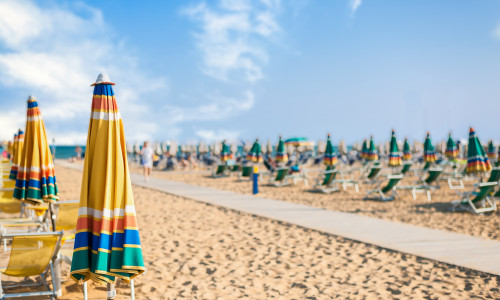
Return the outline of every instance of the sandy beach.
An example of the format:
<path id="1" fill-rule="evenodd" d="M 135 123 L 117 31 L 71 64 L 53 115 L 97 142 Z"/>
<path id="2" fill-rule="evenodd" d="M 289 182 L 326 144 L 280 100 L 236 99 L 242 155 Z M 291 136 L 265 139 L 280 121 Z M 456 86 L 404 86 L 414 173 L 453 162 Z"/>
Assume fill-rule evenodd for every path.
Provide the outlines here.
<path id="1" fill-rule="evenodd" d="M 466 212 L 450 212 L 451 201 L 460 199 L 456 192 L 449 189 L 446 181 L 440 181 L 441 188 L 432 192 L 432 199 L 429 203 L 425 194 L 417 194 L 417 199 L 413 200 L 411 193 L 404 191 L 399 191 L 400 198 L 390 202 L 368 201 L 363 200 L 370 185 L 360 184 L 358 194 L 351 186 L 347 191 L 335 192 L 331 194 L 324 194 L 311 191 L 315 180 L 309 180 L 309 186 L 305 186 L 301 181 L 295 185 L 276 187 L 267 185 L 267 177 L 260 178 L 259 192 L 257 196 L 266 198 L 275 199 L 328 209 L 358 214 L 395 221 L 482 237 L 483 238 L 500 240 L 500 210 L 493 214 L 477 215 Z M 155 171 L 152 175 L 161 178 L 247 194 L 252 194 L 252 186 L 250 181 L 238 181 L 237 176 L 221 178 L 212 178 L 209 172 L 198 171 L 174 172 L 167 172 Z M 413 176 L 409 178 L 404 178 L 401 184 L 406 185 L 414 184 L 417 178 Z M 472 190 L 472 183 L 466 181 L 464 191 Z M 320 177 L 318 172 L 312 172 L 308 175 L 311 179 Z M 134 172 L 139 172 L 139 168 L 133 167 Z"/>
<path id="2" fill-rule="evenodd" d="M 460 268 L 408 255 L 275 221 L 229 210 L 139 187 L 134 187 L 134 194 L 145 262 L 148 269 L 146 273 L 136 278 L 136 299 L 329 299 L 333 298 L 384 299 L 393 298 L 464 299 L 475 298 L 492 299 L 500 297 L 500 277 Z M 57 167 L 58 181 L 63 199 L 77 199 L 79 195 L 81 172 Z M 81 299 L 82 285 L 66 279 L 62 299 Z M 129 289 L 127 283 L 117 282 L 118 299 L 128 299 Z M 105 298 L 105 289 L 90 284 L 91 299 Z M 63 269 L 66 273 L 70 267 L 65 265 Z"/>

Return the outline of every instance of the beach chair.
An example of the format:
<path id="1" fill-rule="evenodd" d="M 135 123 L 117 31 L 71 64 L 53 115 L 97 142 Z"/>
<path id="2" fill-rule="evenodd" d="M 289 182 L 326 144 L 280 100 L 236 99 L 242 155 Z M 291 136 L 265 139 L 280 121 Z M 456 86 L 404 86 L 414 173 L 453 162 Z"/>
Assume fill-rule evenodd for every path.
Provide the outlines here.
<path id="1" fill-rule="evenodd" d="M 367 171 L 362 174 L 361 180 L 363 183 L 367 183 L 372 184 L 377 182 L 376 179 L 377 177 L 380 173 L 382 169 L 382 167 L 378 164 L 374 164 L 370 166 Z"/>
<path id="2" fill-rule="evenodd" d="M 406 173 L 410 171 L 411 167 L 413 166 L 413 162 L 411 161 L 404 161 L 402 166 L 401 173 L 401 174 L 405 175 Z"/>
<path id="3" fill-rule="evenodd" d="M 275 174 L 274 178 L 271 173 L 269 184 L 278 187 L 292 184 L 289 180 L 291 178 L 288 174 L 290 169 L 288 168 L 277 168 Z"/>
<path id="4" fill-rule="evenodd" d="M 390 201 L 395 199 L 397 195 L 396 188 L 397 184 L 403 179 L 402 173 L 397 175 L 387 175 L 386 185 L 382 187 L 381 186 L 384 181 L 380 181 L 375 187 L 375 188 L 367 191 L 367 196 L 363 200 L 372 199 L 383 201 Z M 371 194 L 377 194 L 377 197 L 367 197 Z M 392 192 L 392 195 L 388 195 L 389 192 Z"/>
<path id="5" fill-rule="evenodd" d="M 217 178 L 221 177 L 225 177 L 228 176 L 227 171 L 228 169 L 226 165 L 224 164 L 220 164 L 216 166 L 217 167 L 213 169 L 212 177 Z"/>
<path id="6" fill-rule="evenodd" d="M 238 180 L 242 181 L 246 180 L 250 180 L 252 179 L 251 175 L 253 174 L 253 166 L 243 166 L 241 167 L 241 171 L 238 175 Z"/>
<path id="7" fill-rule="evenodd" d="M 494 189 L 498 186 L 498 182 L 485 182 L 476 184 L 473 192 L 461 194 L 462 198 L 461 200 L 455 201 L 452 202 L 453 206 L 451 210 L 454 211 L 461 211 L 463 210 L 475 212 L 477 214 L 481 214 L 485 212 L 496 211 L 496 202 L 491 196 L 494 191 Z"/>
<path id="8" fill-rule="evenodd" d="M 60 274 L 55 273 L 52 261 L 55 259 L 60 247 L 62 232 L 47 232 L 43 233 L 28 233 L 3 236 L 5 238 L 12 239 L 11 249 L 8 265 L 5 269 L 1 270 L 2 274 L 7 276 L 20 277 L 41 276 L 42 284 L 31 284 L 27 283 L 7 286 L 3 284 L 0 276 L 0 299 L 20 297 L 39 297 L 48 296 L 53 299 L 57 298 L 58 287 L 56 282 L 60 282 Z M 43 285 L 47 291 L 34 291 L 18 293 L 6 293 L 5 289 L 15 287 L 26 287 L 41 286 Z M 53 289 L 50 288 L 46 280 L 49 270 L 51 274 L 53 285 Z"/>
<path id="9" fill-rule="evenodd" d="M 396 186 L 396 190 L 410 190 L 412 194 L 414 200 L 416 200 L 416 193 L 426 193 L 429 202 L 431 199 L 431 190 L 440 188 L 437 181 L 443 170 L 442 168 L 428 168 L 428 174 L 427 178 L 419 180 L 416 185 L 412 185 L 402 186 L 400 185 Z"/>
<path id="10" fill-rule="evenodd" d="M 336 177 L 338 173 L 338 171 L 332 169 L 326 171 L 322 173 L 322 179 L 316 179 L 316 182 L 314 186 L 313 191 L 321 192 L 326 194 L 334 192 L 339 190 L 340 189 L 336 186 L 332 186 L 332 184 Z"/>
<path id="11" fill-rule="evenodd" d="M 0 211 L 4 213 L 12 214 L 16 214 L 16 213 L 20 214 L 22 209 L 22 202 L 16 199 L 13 199 L 13 195 L 14 189 L 12 188 L 3 188 L 1 189 L 0 190 Z"/>

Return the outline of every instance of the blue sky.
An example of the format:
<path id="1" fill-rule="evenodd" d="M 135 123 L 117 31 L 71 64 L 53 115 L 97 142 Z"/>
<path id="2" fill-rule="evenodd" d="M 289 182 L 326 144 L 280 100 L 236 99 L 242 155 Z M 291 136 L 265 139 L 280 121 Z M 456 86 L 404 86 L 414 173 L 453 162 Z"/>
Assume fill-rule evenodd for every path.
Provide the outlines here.
<path id="1" fill-rule="evenodd" d="M 330 1 L 308 0 L 130 1 L 106 0 L 77 2 L 57 1 L 0 0 L 0 139 L 10 139 L 16 128 L 24 126 L 26 97 L 33 93 L 38 99 L 50 138 L 64 144 L 85 143 L 92 91 L 89 86 L 100 72 L 105 71 L 116 82 L 115 91 L 129 141 L 155 140 L 206 141 L 225 138 L 251 140 L 257 137 L 275 140 L 279 134 L 286 136 L 302 135 L 316 141 L 330 132 L 335 142 L 344 139 L 350 143 L 373 134 L 377 141 L 389 140 L 391 128 L 395 128 L 398 137 L 422 140 L 429 129 L 435 140 L 443 139 L 451 129 L 455 136 L 466 138 L 468 126 L 474 126 L 480 138 L 500 140 L 500 133 L 495 123 L 500 107 L 500 1 L 439 1 L 431 0 L 389 1 L 357 0 Z"/>

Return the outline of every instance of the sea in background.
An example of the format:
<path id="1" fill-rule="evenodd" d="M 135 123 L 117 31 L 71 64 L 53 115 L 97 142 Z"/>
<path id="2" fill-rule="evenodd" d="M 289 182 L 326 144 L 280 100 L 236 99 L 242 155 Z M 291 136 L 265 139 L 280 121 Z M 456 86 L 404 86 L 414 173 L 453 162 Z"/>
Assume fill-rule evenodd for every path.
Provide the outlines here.
<path id="1" fill-rule="evenodd" d="M 76 157 L 76 153 L 75 150 L 78 145 L 71 146 L 65 145 L 58 145 L 54 146 L 50 146 L 52 153 L 54 157 L 54 149 L 55 151 L 55 158 L 58 159 L 68 159 L 72 157 Z M 86 148 L 84 145 L 80 145 L 84 153 Z"/>

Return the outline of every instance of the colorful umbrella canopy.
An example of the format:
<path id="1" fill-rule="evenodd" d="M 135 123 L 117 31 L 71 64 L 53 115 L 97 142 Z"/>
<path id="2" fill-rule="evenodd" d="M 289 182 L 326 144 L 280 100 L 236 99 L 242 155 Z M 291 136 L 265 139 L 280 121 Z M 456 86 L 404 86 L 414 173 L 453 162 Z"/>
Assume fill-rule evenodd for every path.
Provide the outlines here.
<path id="1" fill-rule="evenodd" d="M 457 146 L 454 140 L 452 138 L 451 133 L 450 131 L 449 136 L 446 145 L 446 147 L 445 156 L 449 158 L 450 160 L 454 160 L 458 157 L 458 153 L 459 151 Z"/>
<path id="2" fill-rule="evenodd" d="M 469 139 L 468 144 L 467 167 L 467 173 L 477 173 L 486 172 L 491 170 L 491 165 L 485 152 L 483 147 L 482 147 L 480 142 L 475 133 L 474 128 L 470 127 Z"/>
<path id="3" fill-rule="evenodd" d="M 327 137 L 326 147 L 324 153 L 324 160 L 323 158 L 324 164 L 328 167 L 330 167 L 336 164 L 337 162 L 337 156 L 335 152 L 331 141 L 330 134 L 328 134 Z"/>
<path id="4" fill-rule="evenodd" d="M 227 162 L 225 161 L 229 160 L 233 158 L 233 156 L 231 152 L 230 146 L 226 144 L 226 143 L 225 139 L 222 143 L 222 147 L 220 157 L 222 162 Z"/>
<path id="5" fill-rule="evenodd" d="M 403 160 L 408 161 L 412 159 L 412 157 L 410 145 L 407 139 L 408 138 L 405 138 L 403 146 Z"/>
<path id="6" fill-rule="evenodd" d="M 262 153 L 261 146 L 259 142 L 259 139 L 256 139 L 256 140 L 252 146 L 252 147 L 248 155 L 247 155 L 247 159 L 255 163 L 262 162 Z M 248 156 L 249 154 L 250 156 L 249 158 Z"/>
<path id="7" fill-rule="evenodd" d="M 27 103 L 27 114 L 26 131 L 24 137 L 24 145 L 21 154 L 18 172 L 16 178 L 16 186 L 13 194 L 13 198 L 35 204 L 45 202 L 52 203 L 58 200 L 58 192 L 53 161 L 51 154 L 44 124 L 38 104 L 35 98 L 30 96 Z"/>
<path id="8" fill-rule="evenodd" d="M 303 146 L 310 146 L 314 144 L 312 142 L 307 140 L 307 138 L 303 137 L 293 137 L 288 139 L 287 139 L 283 142 L 287 145 L 296 146 L 296 147 Z"/>
<path id="9" fill-rule="evenodd" d="M 365 138 L 362 143 L 361 157 L 362 159 L 366 159 L 368 150 L 368 142 Z"/>
<path id="10" fill-rule="evenodd" d="M 286 152 L 284 143 L 281 136 L 279 136 L 279 141 L 276 150 L 276 156 L 275 158 L 276 162 L 283 163 L 289 162 L 288 161 L 288 156 Z"/>
<path id="11" fill-rule="evenodd" d="M 430 137 L 430 133 L 428 131 L 424 143 L 424 161 L 427 163 L 431 163 L 435 162 L 437 158 L 436 157 L 435 150 Z"/>
<path id="12" fill-rule="evenodd" d="M 375 144 L 373 140 L 373 136 L 370 137 L 369 147 L 368 147 L 366 152 L 365 159 L 369 161 L 374 161 L 378 160 L 378 152 L 376 148 Z"/>
<path id="13" fill-rule="evenodd" d="M 392 131 L 389 150 L 389 166 L 394 167 L 402 165 L 402 160 L 401 156 L 395 135 L 395 131 L 393 129 Z"/>
<path id="14" fill-rule="evenodd" d="M 136 217 L 125 146 L 125 136 L 121 116 L 115 98 L 111 83 L 106 75 L 99 75 L 94 87 L 91 115 L 88 133 L 76 234 L 71 270 L 71 277 L 77 281 L 86 281 L 90 279 L 100 284 L 111 283 L 118 277 L 128 281 L 145 271 Z"/>
<path id="15" fill-rule="evenodd" d="M 19 133 L 22 132 L 19 128 L 19 132 L 15 134 L 14 135 L 13 151 L 12 158 L 12 164 L 10 172 L 9 178 L 13 180 L 16 180 L 18 171 L 18 169 L 20 162 L 21 147 L 19 147 Z"/>
<path id="16" fill-rule="evenodd" d="M 496 150 L 494 144 L 492 140 L 490 140 L 488 144 L 488 149 L 487 154 L 489 159 L 491 160 L 495 160 L 496 158 Z"/>

